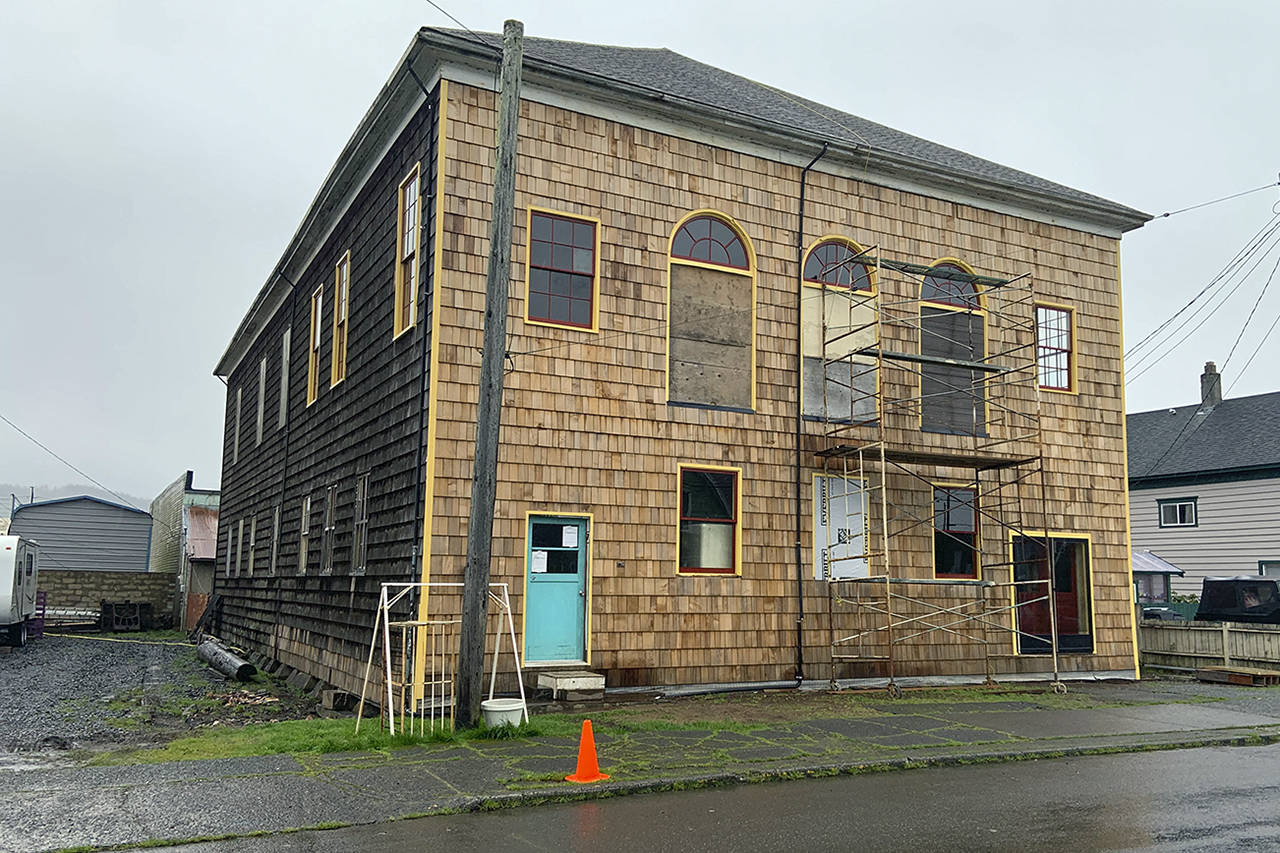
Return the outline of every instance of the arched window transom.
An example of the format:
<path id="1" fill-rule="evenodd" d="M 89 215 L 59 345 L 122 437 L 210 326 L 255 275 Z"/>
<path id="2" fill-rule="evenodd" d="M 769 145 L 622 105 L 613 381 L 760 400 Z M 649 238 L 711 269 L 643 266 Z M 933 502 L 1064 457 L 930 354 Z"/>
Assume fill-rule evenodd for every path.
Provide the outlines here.
<path id="1" fill-rule="evenodd" d="M 860 253 L 848 244 L 837 240 L 829 240 L 819 244 L 809 254 L 804 265 L 804 280 L 809 283 L 860 290 L 871 290 L 871 274 L 869 266 L 856 259 Z"/>
<path id="2" fill-rule="evenodd" d="M 970 310 L 979 310 L 981 306 L 976 285 L 971 281 L 972 274 L 954 264 L 944 263 L 933 267 L 923 280 L 921 290 L 921 300 L 934 303 L 948 305 Z"/>
<path id="3" fill-rule="evenodd" d="M 740 238 L 727 224 L 713 216 L 704 215 L 691 218 L 681 226 L 674 237 L 671 255 L 673 258 L 696 261 L 744 270 L 749 269 L 747 252 Z"/>

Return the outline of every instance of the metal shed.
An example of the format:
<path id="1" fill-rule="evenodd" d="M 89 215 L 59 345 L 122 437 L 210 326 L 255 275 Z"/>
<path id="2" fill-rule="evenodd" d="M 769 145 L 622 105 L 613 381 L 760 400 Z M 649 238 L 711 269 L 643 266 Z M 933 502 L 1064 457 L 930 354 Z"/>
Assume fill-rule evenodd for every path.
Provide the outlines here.
<path id="1" fill-rule="evenodd" d="M 139 509 L 89 496 L 78 496 L 21 504 L 12 512 L 11 533 L 38 541 L 41 546 L 41 557 L 48 569 L 56 570 L 126 572 L 148 572 L 152 523 L 150 514 Z"/>

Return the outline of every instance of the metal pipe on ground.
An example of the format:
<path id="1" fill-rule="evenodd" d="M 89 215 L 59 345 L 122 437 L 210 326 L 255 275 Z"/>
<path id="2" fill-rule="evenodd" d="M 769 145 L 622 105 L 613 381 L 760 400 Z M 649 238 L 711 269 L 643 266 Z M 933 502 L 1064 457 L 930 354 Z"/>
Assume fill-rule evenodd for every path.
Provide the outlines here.
<path id="1" fill-rule="evenodd" d="M 206 640 L 197 647 L 197 656 L 211 667 L 220 672 L 239 681 L 247 681 L 253 678 L 257 671 L 254 665 L 236 655 L 212 640 Z"/>

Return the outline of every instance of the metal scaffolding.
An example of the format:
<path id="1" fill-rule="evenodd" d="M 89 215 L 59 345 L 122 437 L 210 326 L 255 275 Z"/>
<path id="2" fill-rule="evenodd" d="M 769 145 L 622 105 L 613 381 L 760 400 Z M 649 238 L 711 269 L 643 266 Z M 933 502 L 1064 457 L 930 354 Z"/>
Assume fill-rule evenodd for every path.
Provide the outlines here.
<path id="1" fill-rule="evenodd" d="M 995 658 L 1047 651 L 1054 690 L 1065 691 L 1059 676 L 1059 628 L 1044 459 L 1034 287 L 1029 273 L 1007 279 L 974 275 L 955 265 L 922 266 L 886 258 L 874 247 L 836 259 L 822 268 L 819 295 L 807 299 L 820 305 L 822 434 L 815 451 L 825 475 L 860 483 L 862 501 L 843 500 L 844 526 L 833 519 L 825 527 L 833 687 L 842 667 L 861 662 L 886 675 L 891 696 L 901 694 L 897 680 L 905 646 L 930 644 L 932 653 L 946 659 L 954 650 L 939 649 L 941 636 L 974 649 L 991 683 Z M 974 579 L 921 577 L 918 549 L 902 543 L 911 536 L 947 537 L 973 550 Z M 973 497 L 961 505 L 972 517 L 973 543 L 937 529 L 934 485 L 944 482 Z M 1015 541 L 1043 541 L 1044 567 L 1024 553 L 1019 561 Z M 1024 613 L 1048 611 L 1048 635 L 1024 629 Z M 945 430 L 926 430 L 926 414 L 937 411 L 944 404 L 951 418 Z M 833 530 L 862 545 L 834 556 Z M 931 495 L 924 507 L 917 498 L 921 492 Z"/>

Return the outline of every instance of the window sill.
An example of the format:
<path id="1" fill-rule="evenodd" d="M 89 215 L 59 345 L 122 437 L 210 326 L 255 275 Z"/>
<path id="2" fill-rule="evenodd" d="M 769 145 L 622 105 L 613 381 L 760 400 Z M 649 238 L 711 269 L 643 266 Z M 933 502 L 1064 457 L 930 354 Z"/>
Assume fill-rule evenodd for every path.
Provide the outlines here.
<path id="1" fill-rule="evenodd" d="M 751 408 L 728 406 L 668 400 L 666 404 L 670 407 L 696 409 L 700 410 L 732 412 L 746 414 L 756 414 L 755 410 Z"/>
<path id="2" fill-rule="evenodd" d="M 740 577 L 740 572 L 733 570 L 690 569 L 682 568 L 677 571 L 677 576 L 692 577 L 716 577 L 733 578 Z"/>

